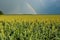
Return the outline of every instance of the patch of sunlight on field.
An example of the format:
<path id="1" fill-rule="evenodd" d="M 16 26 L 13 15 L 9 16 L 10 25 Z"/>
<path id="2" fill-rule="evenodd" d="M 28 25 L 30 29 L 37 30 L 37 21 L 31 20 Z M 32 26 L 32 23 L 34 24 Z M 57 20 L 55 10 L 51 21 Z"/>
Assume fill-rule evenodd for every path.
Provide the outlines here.
<path id="1" fill-rule="evenodd" d="M 60 20 L 60 15 L 0 15 L 0 22 L 1 20 L 6 21 L 13 22 L 15 20 L 19 22 L 20 20 L 20 22 L 23 21 L 33 21 L 33 22 L 37 20 L 40 21 L 50 21 L 48 20 L 59 22 Z"/>

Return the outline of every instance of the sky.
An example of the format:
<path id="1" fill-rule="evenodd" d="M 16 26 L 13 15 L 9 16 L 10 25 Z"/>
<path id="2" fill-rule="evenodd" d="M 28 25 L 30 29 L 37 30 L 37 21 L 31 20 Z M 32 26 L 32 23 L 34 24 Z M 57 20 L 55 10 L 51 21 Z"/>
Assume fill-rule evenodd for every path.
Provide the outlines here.
<path id="1" fill-rule="evenodd" d="M 0 0 L 0 10 L 4 12 L 6 14 L 60 14 L 60 0 Z"/>

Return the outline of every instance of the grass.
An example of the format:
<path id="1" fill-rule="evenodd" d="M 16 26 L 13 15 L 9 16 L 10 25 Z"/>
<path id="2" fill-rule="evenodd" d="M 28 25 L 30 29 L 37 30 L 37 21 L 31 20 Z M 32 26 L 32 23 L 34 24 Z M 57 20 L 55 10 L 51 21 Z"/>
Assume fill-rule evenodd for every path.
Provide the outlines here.
<path id="1" fill-rule="evenodd" d="M 60 40 L 60 15 L 0 15 L 0 40 Z"/>

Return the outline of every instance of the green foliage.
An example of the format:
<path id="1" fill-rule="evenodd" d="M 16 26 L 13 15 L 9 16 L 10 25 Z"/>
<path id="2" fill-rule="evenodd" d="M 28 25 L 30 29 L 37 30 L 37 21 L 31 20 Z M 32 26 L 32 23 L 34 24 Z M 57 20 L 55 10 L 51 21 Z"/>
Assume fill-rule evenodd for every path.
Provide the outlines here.
<path id="1" fill-rule="evenodd" d="M 60 23 L 54 22 L 49 22 L 51 23 L 45 22 L 47 23 L 43 22 L 37 22 L 39 21 L 33 22 L 23 22 L 25 21 L 21 22 L 15 22 L 13 23 L 1 21 L 0 24 L 0 40 L 60 40 Z"/>
<path id="2" fill-rule="evenodd" d="M 0 11 L 0 15 L 3 15 L 3 13 L 4 12 Z"/>

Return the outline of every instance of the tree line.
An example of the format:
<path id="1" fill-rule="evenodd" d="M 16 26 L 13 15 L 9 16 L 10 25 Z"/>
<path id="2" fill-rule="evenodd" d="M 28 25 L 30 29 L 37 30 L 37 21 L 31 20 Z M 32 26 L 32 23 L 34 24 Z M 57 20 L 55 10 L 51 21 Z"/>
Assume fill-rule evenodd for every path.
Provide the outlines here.
<path id="1" fill-rule="evenodd" d="M 3 13 L 4 12 L 0 11 L 0 15 L 3 15 Z"/>

